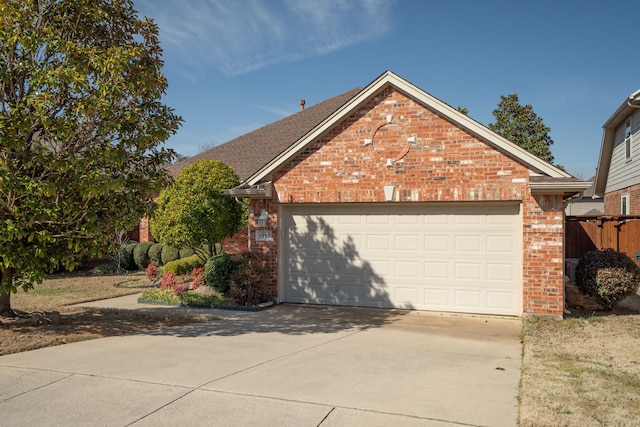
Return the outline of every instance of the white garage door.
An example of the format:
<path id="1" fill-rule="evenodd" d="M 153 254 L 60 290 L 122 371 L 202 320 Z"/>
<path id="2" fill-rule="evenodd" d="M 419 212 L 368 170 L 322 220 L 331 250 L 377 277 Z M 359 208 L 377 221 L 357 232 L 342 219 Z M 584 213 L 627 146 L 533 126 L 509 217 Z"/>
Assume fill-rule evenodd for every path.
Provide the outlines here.
<path id="1" fill-rule="evenodd" d="M 522 305 L 522 220 L 519 204 L 501 205 L 481 203 L 453 204 L 401 204 L 300 205 L 283 207 L 284 248 L 281 268 L 282 288 L 285 302 L 378 307 L 388 307 L 475 313 L 520 315 Z"/>

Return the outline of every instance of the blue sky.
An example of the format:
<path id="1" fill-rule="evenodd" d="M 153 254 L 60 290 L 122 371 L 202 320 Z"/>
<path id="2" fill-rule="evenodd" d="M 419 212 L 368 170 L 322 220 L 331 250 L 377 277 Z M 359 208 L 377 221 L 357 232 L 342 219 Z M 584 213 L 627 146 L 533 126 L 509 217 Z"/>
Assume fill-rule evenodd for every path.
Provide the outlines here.
<path id="1" fill-rule="evenodd" d="M 493 112 L 501 96 L 516 92 L 522 104 L 530 104 L 551 130 L 555 160 L 573 174 L 586 179 L 595 173 L 604 123 L 628 95 L 640 88 L 639 22 L 640 0 L 538 0 L 534 1 L 500 0 L 181 0 L 133 0 L 137 11 L 155 20 L 159 26 L 169 87 L 164 101 L 185 119 L 182 127 L 165 145 L 186 156 L 197 154 L 203 146 L 221 143 L 298 111 L 300 99 L 305 99 L 307 107 L 358 86 L 364 87 L 388 69 L 450 105 L 467 107 L 470 117 L 486 125 L 494 121 Z"/>

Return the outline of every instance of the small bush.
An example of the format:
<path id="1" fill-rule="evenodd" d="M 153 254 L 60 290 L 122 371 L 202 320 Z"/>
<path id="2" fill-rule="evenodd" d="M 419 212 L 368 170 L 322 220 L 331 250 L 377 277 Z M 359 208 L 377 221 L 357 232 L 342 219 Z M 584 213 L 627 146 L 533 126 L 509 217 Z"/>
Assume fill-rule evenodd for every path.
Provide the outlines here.
<path id="1" fill-rule="evenodd" d="M 153 281 L 156 281 L 161 278 L 162 272 L 162 271 L 159 267 L 152 263 L 149 263 L 145 271 L 146 275 L 147 278 Z"/>
<path id="2" fill-rule="evenodd" d="M 163 246 L 161 243 L 154 243 L 149 249 L 148 254 L 150 261 L 150 262 L 159 267 L 163 265 L 161 257 L 161 254 Z"/>
<path id="3" fill-rule="evenodd" d="M 162 248 L 161 257 L 162 266 L 172 261 L 178 260 L 180 258 L 179 251 L 179 250 L 173 247 L 168 245 L 164 245 Z"/>
<path id="4" fill-rule="evenodd" d="M 164 265 L 163 270 L 166 273 L 173 273 L 177 275 L 181 275 L 190 273 L 194 268 L 202 267 L 204 263 L 196 254 L 187 258 L 183 258 L 169 262 Z"/>
<path id="5" fill-rule="evenodd" d="M 231 283 L 229 291 L 229 296 L 232 301 L 239 305 L 246 306 L 256 306 L 269 300 L 270 296 L 270 290 L 267 286 L 267 281 L 269 277 L 269 269 L 267 263 L 267 259 L 264 254 L 255 252 L 246 252 L 237 254 L 233 258 L 237 265 L 231 275 Z"/>
<path id="6" fill-rule="evenodd" d="M 135 248 L 138 244 L 137 242 L 131 242 L 121 245 L 118 249 L 118 255 L 120 262 L 120 269 L 125 270 L 132 271 L 137 269 L 136 265 L 134 261 L 133 252 Z"/>
<path id="7" fill-rule="evenodd" d="M 113 262 L 105 262 L 107 263 L 100 264 L 96 266 L 91 270 L 93 275 L 114 275 L 118 274 L 117 267 Z"/>
<path id="8" fill-rule="evenodd" d="M 134 262 L 138 270 L 144 270 L 149 265 L 150 259 L 148 253 L 150 248 L 155 243 L 151 242 L 141 242 L 134 248 L 133 252 L 133 256 Z"/>
<path id="9" fill-rule="evenodd" d="M 204 267 L 199 267 L 193 269 L 190 274 L 192 280 L 192 284 L 191 289 L 194 290 L 199 288 L 200 287 L 205 285 Z"/>
<path id="10" fill-rule="evenodd" d="M 225 253 L 210 258 L 205 265 L 205 280 L 206 284 L 224 295 L 229 293 L 231 275 L 235 269 L 236 265 L 231 255 Z"/>
<path id="11" fill-rule="evenodd" d="M 582 294 L 594 297 L 599 304 L 610 310 L 621 300 L 637 291 L 640 284 L 640 269 L 634 261 L 624 253 L 617 252 L 612 249 L 590 251 L 580 259 L 576 268 L 576 284 Z"/>
<path id="12" fill-rule="evenodd" d="M 188 247 L 184 247 L 179 250 L 179 254 L 180 258 L 185 258 L 195 255 L 195 251 L 192 248 Z"/>

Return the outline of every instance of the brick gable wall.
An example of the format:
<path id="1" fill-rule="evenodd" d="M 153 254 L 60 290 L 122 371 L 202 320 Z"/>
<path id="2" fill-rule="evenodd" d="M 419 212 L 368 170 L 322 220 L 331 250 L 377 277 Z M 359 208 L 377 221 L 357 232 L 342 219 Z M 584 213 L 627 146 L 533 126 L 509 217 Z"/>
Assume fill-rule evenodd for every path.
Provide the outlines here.
<path id="1" fill-rule="evenodd" d="M 473 201 L 522 201 L 523 221 L 523 272 L 524 276 L 523 309 L 527 312 L 562 314 L 562 250 L 563 210 L 561 197 L 534 197 L 530 194 L 527 168 L 513 161 L 475 136 L 462 130 L 393 88 L 387 88 L 369 101 L 274 174 L 274 200 L 252 202 L 252 211 L 256 218 L 263 208 L 269 212 L 273 241 L 257 243 L 252 232 L 252 245 L 271 254 L 275 273 L 272 285 L 277 288 L 277 225 L 278 203 L 326 203 L 385 202 L 384 186 L 395 186 L 394 202 Z"/>

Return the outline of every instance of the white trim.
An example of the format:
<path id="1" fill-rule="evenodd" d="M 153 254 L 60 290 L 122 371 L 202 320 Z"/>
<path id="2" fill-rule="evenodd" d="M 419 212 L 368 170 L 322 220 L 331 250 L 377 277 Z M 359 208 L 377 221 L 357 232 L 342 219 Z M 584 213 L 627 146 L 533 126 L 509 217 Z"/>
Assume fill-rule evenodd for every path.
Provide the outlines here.
<path id="1" fill-rule="evenodd" d="M 576 193 L 582 192 L 591 187 L 592 183 L 580 181 L 574 182 L 530 182 L 529 186 L 532 194 L 556 194 L 573 192 Z"/>
<path id="2" fill-rule="evenodd" d="M 310 144 L 347 116 L 388 85 L 393 86 L 470 132 L 477 136 L 500 151 L 516 159 L 534 171 L 556 178 L 567 178 L 571 175 L 542 160 L 520 147 L 497 134 L 478 122 L 459 112 L 445 103 L 432 96 L 390 71 L 387 71 L 380 76 L 317 126 L 257 171 L 244 182 L 249 185 L 253 185 L 263 180 L 274 172 L 286 162 L 304 150 Z"/>
<path id="3" fill-rule="evenodd" d="M 620 202 L 620 215 L 630 215 L 630 197 L 629 193 L 625 193 L 621 195 Z M 626 209 L 623 210 L 623 202 Z"/>

